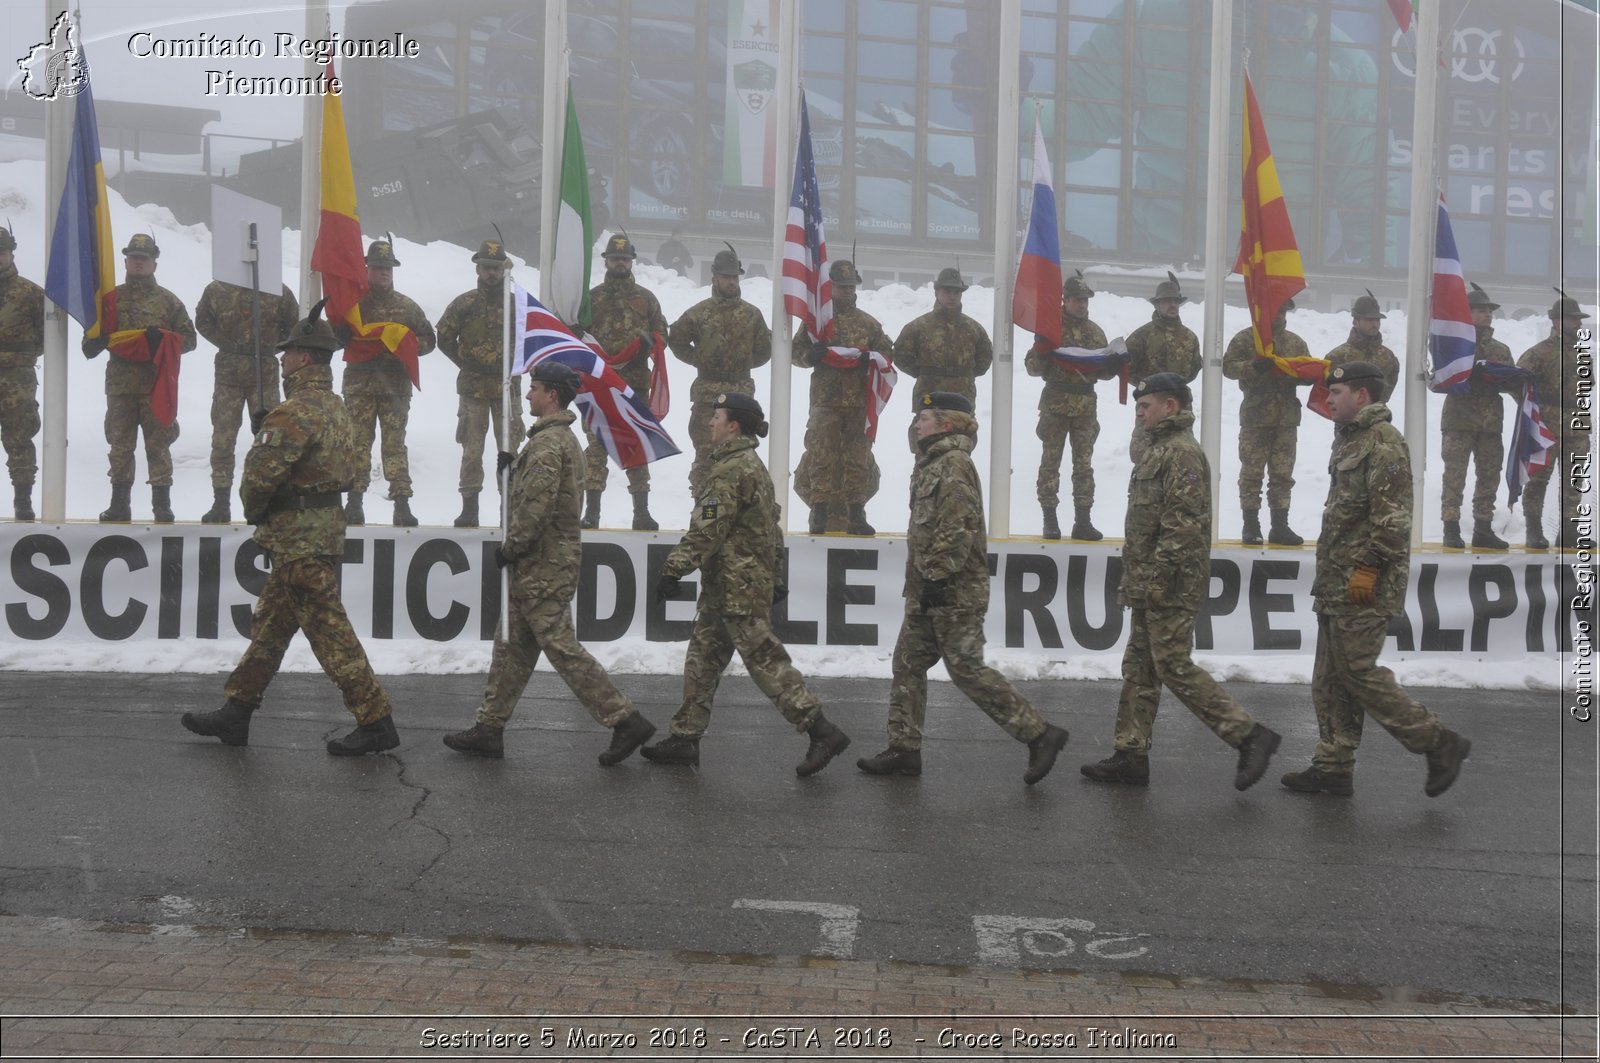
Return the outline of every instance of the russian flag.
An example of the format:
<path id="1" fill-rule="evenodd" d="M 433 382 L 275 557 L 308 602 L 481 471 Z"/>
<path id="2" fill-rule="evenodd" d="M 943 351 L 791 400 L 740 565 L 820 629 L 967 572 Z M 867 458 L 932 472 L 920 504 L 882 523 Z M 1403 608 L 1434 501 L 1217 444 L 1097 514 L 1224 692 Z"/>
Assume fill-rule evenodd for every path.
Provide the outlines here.
<path id="1" fill-rule="evenodd" d="M 1051 171 L 1039 118 L 1037 114 L 1034 160 L 1034 188 L 1028 227 L 1016 275 L 1012 304 L 1012 318 L 1015 325 L 1046 339 L 1051 348 L 1059 347 L 1061 342 L 1062 276 L 1060 261 L 1056 208 Z"/>

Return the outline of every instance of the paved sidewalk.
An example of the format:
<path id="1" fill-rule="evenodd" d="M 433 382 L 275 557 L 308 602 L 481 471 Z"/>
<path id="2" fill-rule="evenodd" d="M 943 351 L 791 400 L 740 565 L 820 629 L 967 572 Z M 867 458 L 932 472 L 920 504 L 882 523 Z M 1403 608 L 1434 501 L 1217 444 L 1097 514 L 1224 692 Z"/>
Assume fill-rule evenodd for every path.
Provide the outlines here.
<path id="1" fill-rule="evenodd" d="M 911 1058 L 1111 1058 L 1594 1059 L 1596 1018 L 1540 1013 L 1538 1003 L 1431 994 L 1396 1000 L 1364 987 L 1201 980 L 1143 974 L 1095 975 L 801 957 L 697 954 L 484 939 L 441 940 L 335 932 L 140 925 L 0 915 L 0 1058 L 91 1058 L 556 1059 Z"/>

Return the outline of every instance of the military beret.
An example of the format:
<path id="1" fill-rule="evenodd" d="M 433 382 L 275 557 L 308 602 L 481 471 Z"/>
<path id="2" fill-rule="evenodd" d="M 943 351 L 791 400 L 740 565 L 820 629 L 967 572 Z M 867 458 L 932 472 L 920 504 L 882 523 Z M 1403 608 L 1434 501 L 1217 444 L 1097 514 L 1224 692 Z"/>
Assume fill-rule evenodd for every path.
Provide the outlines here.
<path id="1" fill-rule="evenodd" d="M 6 227 L 0 227 L 0 251 L 14 251 L 17 246 L 14 236 L 10 229 Z"/>
<path id="2" fill-rule="evenodd" d="M 1368 380 L 1377 382 L 1381 391 L 1386 382 L 1382 370 L 1373 363 L 1362 361 L 1354 361 L 1344 363 L 1331 369 L 1325 381 L 1330 385 L 1337 383 L 1349 385 Z"/>
<path id="3" fill-rule="evenodd" d="M 1138 382 L 1134 388 L 1133 395 L 1136 400 L 1150 394 L 1173 394 L 1181 397 L 1192 396 L 1187 381 L 1179 374 L 1172 372 L 1161 372 L 1152 375 Z"/>
<path id="4" fill-rule="evenodd" d="M 964 292 L 969 287 L 963 279 L 958 269 L 953 267 L 946 267 L 940 271 L 934 284 L 935 288 L 948 288 Z"/>
<path id="5" fill-rule="evenodd" d="M 128 246 L 121 251 L 124 256 L 142 256 L 154 259 L 159 258 L 160 250 L 152 236 L 142 233 L 138 233 L 130 239 Z"/>
<path id="6" fill-rule="evenodd" d="M 943 391 L 930 391 L 921 393 L 918 399 L 918 410 L 932 409 L 952 411 L 970 415 L 974 415 L 974 405 L 961 394 Z"/>
<path id="7" fill-rule="evenodd" d="M 529 372 L 529 378 L 542 383 L 566 387 L 575 393 L 581 388 L 581 378 L 576 370 L 562 362 L 547 357 L 536 363 Z"/>
<path id="8" fill-rule="evenodd" d="M 509 258 L 502 243 L 496 240 L 486 240 L 481 243 L 477 253 L 473 255 L 472 260 L 475 264 L 509 265 Z"/>
<path id="9" fill-rule="evenodd" d="M 726 392 L 717 394 L 713 409 L 725 409 L 735 413 L 750 414 L 757 418 L 764 418 L 764 412 L 758 400 L 752 395 L 735 392 Z"/>
<path id="10" fill-rule="evenodd" d="M 608 239 L 602 258 L 625 257 L 631 259 L 637 259 L 636 247 L 625 234 L 616 234 Z"/>
<path id="11" fill-rule="evenodd" d="M 829 279 L 833 284 L 840 285 L 859 286 L 863 280 L 850 259 L 839 259 L 832 262 L 829 268 Z"/>
<path id="12" fill-rule="evenodd" d="M 369 246 L 365 261 L 368 266 L 385 267 L 396 267 L 402 264 L 394 256 L 392 243 L 388 240 L 374 240 Z"/>

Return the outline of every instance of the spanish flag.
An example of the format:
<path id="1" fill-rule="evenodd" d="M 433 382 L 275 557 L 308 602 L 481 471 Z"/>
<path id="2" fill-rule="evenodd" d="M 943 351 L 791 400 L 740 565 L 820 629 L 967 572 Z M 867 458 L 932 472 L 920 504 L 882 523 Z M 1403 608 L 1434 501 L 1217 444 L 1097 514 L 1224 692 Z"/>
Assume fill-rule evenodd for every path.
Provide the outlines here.
<path id="1" fill-rule="evenodd" d="M 106 300 L 116 285 L 114 252 L 107 195 L 92 94 L 86 79 L 76 99 L 74 126 L 68 165 L 51 240 L 45 287 L 48 297 L 83 326 L 86 338 L 107 337 Z"/>

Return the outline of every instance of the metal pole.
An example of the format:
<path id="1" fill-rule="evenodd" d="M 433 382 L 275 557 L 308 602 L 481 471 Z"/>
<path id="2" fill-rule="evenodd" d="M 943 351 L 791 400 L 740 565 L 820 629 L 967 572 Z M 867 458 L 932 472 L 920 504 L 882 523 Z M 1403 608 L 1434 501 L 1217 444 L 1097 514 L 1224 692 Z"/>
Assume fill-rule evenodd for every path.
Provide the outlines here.
<path id="1" fill-rule="evenodd" d="M 560 179 L 564 144 L 567 77 L 566 0 L 546 0 L 544 34 L 544 93 L 542 127 L 539 263 L 540 276 L 539 293 L 541 297 L 549 296 L 545 279 L 555 255 L 555 221 L 559 212 Z"/>
<path id="2" fill-rule="evenodd" d="M 995 287 L 993 321 L 992 407 L 988 426 L 990 439 L 989 485 L 990 497 L 989 535 L 996 539 L 1010 536 L 1010 495 L 1014 361 L 1011 310 L 1017 255 L 1018 128 L 1020 120 L 1020 77 L 1021 0 L 1001 0 L 998 63 L 1005 76 L 1000 77 L 997 95 L 997 126 L 995 167 L 994 256 Z"/>
<path id="3" fill-rule="evenodd" d="M 503 352 L 502 413 L 499 451 L 511 451 L 509 435 L 511 410 L 511 390 L 510 385 L 513 356 L 512 346 L 513 326 L 512 310 L 513 290 L 510 261 L 503 276 L 502 297 L 502 348 Z M 501 543 L 505 543 L 509 527 L 509 468 L 502 470 L 497 451 L 496 466 L 500 500 L 500 517 Z M 509 575 L 505 568 L 500 569 L 501 638 L 506 642 L 510 642 L 509 593 Z"/>
<path id="4" fill-rule="evenodd" d="M 257 222 L 250 222 L 248 228 L 248 248 L 247 252 L 252 284 L 252 326 L 253 354 L 257 401 L 252 413 L 263 412 L 265 408 L 261 342 L 261 297 L 259 267 L 259 249 Z"/>
<path id="5" fill-rule="evenodd" d="M 1206 234 L 1201 393 L 1201 444 L 1209 462 L 1212 542 L 1216 543 L 1220 471 L 1222 400 L 1221 358 L 1224 340 L 1225 281 L 1231 269 L 1227 236 L 1227 216 L 1230 205 L 1239 203 L 1238 195 L 1229 195 L 1226 187 L 1230 157 L 1233 0 L 1213 0 L 1212 7 Z"/>
<path id="6" fill-rule="evenodd" d="M 41 515 L 44 522 L 59 524 L 65 520 L 66 482 L 66 439 L 68 400 L 67 313 L 48 299 L 44 301 L 42 436 L 40 473 L 41 483 Z M 74 98 L 59 94 L 46 108 L 45 149 L 46 223 L 44 237 L 47 276 L 50 243 L 54 232 L 69 158 Z M 66 0 L 47 0 L 45 7 L 45 39 L 66 9 Z"/>
<path id="7" fill-rule="evenodd" d="M 1417 47 L 1413 123 L 1413 163 L 1411 169 L 1410 226 L 1408 251 L 1406 348 L 1401 355 L 1405 410 L 1405 434 L 1410 454 L 1413 492 L 1411 542 L 1413 549 L 1422 546 L 1427 417 L 1427 342 L 1431 312 L 1431 291 L 1435 243 L 1437 187 L 1435 177 L 1435 129 L 1440 27 L 1438 0 L 1425 0 L 1417 5 Z"/>
<path id="8" fill-rule="evenodd" d="M 792 376 L 792 323 L 785 310 L 782 287 L 784 247 L 791 190 L 783 177 L 792 172 L 793 151 L 783 154 L 795 144 L 799 93 L 799 0 L 779 0 L 779 94 L 771 105 L 777 107 L 774 150 L 778 155 L 774 169 L 772 245 L 771 249 L 772 307 L 772 350 L 767 411 L 769 424 L 768 463 L 779 511 L 780 527 L 787 529 L 790 477 Z"/>
<path id="9" fill-rule="evenodd" d="M 320 223 L 322 100 L 320 95 L 308 94 L 303 104 L 303 119 L 300 212 L 301 250 L 298 287 L 301 308 L 311 307 L 320 297 L 321 290 L 320 277 L 312 273 L 311 261 Z M 326 36 L 331 28 L 327 0 L 305 0 L 306 39 L 317 39 Z M 313 57 L 307 57 L 304 63 L 305 76 L 315 78 L 320 72 Z"/>

